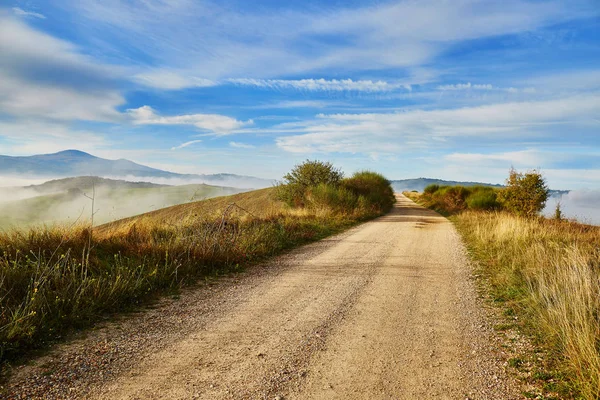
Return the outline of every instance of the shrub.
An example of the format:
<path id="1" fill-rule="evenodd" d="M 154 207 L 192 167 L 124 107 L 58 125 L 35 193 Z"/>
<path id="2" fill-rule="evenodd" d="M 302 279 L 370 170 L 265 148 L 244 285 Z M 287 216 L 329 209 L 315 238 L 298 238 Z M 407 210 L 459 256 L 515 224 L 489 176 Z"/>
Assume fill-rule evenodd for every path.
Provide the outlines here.
<path id="1" fill-rule="evenodd" d="M 486 186 L 474 186 L 470 187 L 458 186 L 442 186 L 434 184 L 426 187 L 423 194 L 420 198 L 420 202 L 424 204 L 425 206 L 446 214 L 451 214 L 461 212 L 468 209 L 481 210 L 496 210 L 502 207 L 497 200 L 497 189 Z"/>
<path id="2" fill-rule="evenodd" d="M 497 200 L 497 192 L 495 189 L 488 187 L 479 187 L 475 188 L 472 188 L 472 193 L 467 199 L 467 205 L 469 209 L 478 210 L 494 210 L 499 208 L 500 206 Z"/>
<path id="3" fill-rule="evenodd" d="M 335 212 L 339 212 L 350 211 L 354 209 L 358 200 L 357 196 L 345 187 L 321 184 L 310 189 L 307 193 L 306 197 L 308 206 L 315 209 L 326 208 Z"/>
<path id="4" fill-rule="evenodd" d="M 440 185 L 436 184 L 430 184 L 424 188 L 424 193 L 427 194 L 432 194 L 438 191 L 440 187 Z"/>
<path id="5" fill-rule="evenodd" d="M 277 186 L 277 195 L 278 199 L 293 207 L 303 206 L 307 189 L 311 187 L 315 187 L 321 184 L 337 186 L 343 178 L 343 172 L 328 162 L 306 160 L 305 162 L 297 165 L 287 174 L 283 178 L 283 182 Z"/>
<path id="6" fill-rule="evenodd" d="M 506 209 L 518 215 L 529 217 L 536 216 L 544 207 L 549 195 L 549 190 L 543 177 L 539 172 L 535 170 L 524 173 L 518 173 L 515 169 L 511 169 L 506 183 L 507 187 L 499 192 L 498 199 Z"/>
<path id="7" fill-rule="evenodd" d="M 344 179 L 341 185 L 356 195 L 364 197 L 367 206 L 376 212 L 386 212 L 391 209 L 396 200 L 394 194 L 390 181 L 380 174 L 372 171 L 360 171 L 355 173 L 352 177 Z"/>

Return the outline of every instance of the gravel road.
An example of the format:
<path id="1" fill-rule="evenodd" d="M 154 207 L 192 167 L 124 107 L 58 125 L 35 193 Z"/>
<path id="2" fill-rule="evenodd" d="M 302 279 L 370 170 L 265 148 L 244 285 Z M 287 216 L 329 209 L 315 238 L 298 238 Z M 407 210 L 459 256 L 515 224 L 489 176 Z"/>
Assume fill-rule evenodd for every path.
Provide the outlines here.
<path id="1" fill-rule="evenodd" d="M 16 371 L 8 387 L 7 398 L 171 399 L 520 399 L 518 387 L 505 373 L 499 348 L 481 300 L 477 295 L 463 246 L 452 224 L 442 217 L 417 205 L 400 194 L 392 213 L 320 242 L 303 247 L 244 273 L 186 291 L 179 300 L 164 300 L 154 308 L 105 325 L 82 338 L 58 347 L 50 354 L 30 365 Z"/>

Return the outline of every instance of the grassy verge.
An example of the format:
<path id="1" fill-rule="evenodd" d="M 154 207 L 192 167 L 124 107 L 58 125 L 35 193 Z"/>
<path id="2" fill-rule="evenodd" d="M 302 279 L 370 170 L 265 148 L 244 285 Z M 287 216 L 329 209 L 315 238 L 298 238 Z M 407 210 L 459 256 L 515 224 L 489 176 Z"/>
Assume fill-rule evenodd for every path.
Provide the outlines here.
<path id="1" fill-rule="evenodd" d="M 555 393 L 562 398 L 600 399 L 600 227 L 583 225 L 575 222 L 550 220 L 542 218 L 525 218 L 504 212 L 484 212 L 466 211 L 451 217 L 490 288 L 493 300 L 503 307 L 505 315 L 516 316 L 517 328 L 530 337 L 538 348 L 543 348 L 550 359 L 542 361 L 527 379 L 539 380 L 548 393 Z M 513 359 L 513 364 L 520 364 L 519 359 Z M 418 196 L 411 194 L 412 198 L 418 200 Z"/>
<path id="2" fill-rule="evenodd" d="M 47 227 L 0 233 L 0 362 L 9 360 L 29 349 L 42 347 L 72 329 L 88 326 L 104 314 L 123 310 L 144 302 L 161 292 L 178 288 L 200 277 L 224 273 L 280 253 L 296 246 L 320 239 L 382 214 L 389 209 L 373 203 L 357 202 L 344 206 L 337 205 L 335 196 L 322 195 L 322 200 L 313 199 L 310 208 L 291 208 L 274 199 L 273 190 L 269 189 L 170 208 L 116 222 L 91 230 L 85 227 Z"/>

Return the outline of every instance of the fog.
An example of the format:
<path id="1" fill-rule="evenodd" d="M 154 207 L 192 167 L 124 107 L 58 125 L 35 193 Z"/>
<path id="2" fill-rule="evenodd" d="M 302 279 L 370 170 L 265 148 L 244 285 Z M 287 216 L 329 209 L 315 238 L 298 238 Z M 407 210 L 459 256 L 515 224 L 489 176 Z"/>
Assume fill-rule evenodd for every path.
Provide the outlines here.
<path id="1" fill-rule="evenodd" d="M 198 177 L 196 178 L 173 178 L 151 177 L 129 176 L 103 176 L 108 179 L 124 180 L 132 182 L 147 182 L 164 185 L 171 185 L 173 186 L 195 184 L 203 184 L 236 188 L 241 189 L 260 189 L 272 186 L 275 182 L 258 178 L 248 177 L 249 178 L 225 176 L 215 179 L 211 179 Z"/>
<path id="2" fill-rule="evenodd" d="M 547 216 L 552 216 L 559 201 L 561 209 L 565 217 L 571 219 L 576 219 L 578 222 L 596 225 L 600 225 L 600 190 L 575 190 L 561 196 L 554 196 L 549 199 L 543 213 Z"/>
<path id="3" fill-rule="evenodd" d="M 33 189 L 21 188 L 0 188 L 0 230 L 12 227 L 24 227 L 44 223 L 48 224 L 59 223 L 90 222 L 92 211 L 92 201 L 86 196 L 92 196 L 92 190 L 88 188 L 84 189 L 72 189 L 58 193 L 41 195 Z M 237 193 L 244 190 L 230 188 L 219 188 L 196 185 L 189 185 L 174 187 L 131 188 L 126 187 L 122 188 L 107 187 L 102 185 L 96 187 L 94 199 L 94 224 L 96 225 L 166 207 L 193 201 L 197 201 L 213 197 Z"/>

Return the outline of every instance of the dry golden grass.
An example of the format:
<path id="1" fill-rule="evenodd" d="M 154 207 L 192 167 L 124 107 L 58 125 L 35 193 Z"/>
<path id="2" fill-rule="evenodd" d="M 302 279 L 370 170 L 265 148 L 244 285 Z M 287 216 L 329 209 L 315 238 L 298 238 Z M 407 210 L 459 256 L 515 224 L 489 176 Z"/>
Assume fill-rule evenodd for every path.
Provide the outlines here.
<path id="1" fill-rule="evenodd" d="M 200 201 L 173 206 L 157 210 L 136 216 L 123 219 L 100 226 L 95 229 L 95 233 L 105 236 L 128 230 L 134 225 L 154 225 L 158 223 L 168 225 L 181 225 L 202 218 L 212 218 L 221 216 L 232 203 L 238 205 L 228 210 L 228 216 L 245 216 L 266 217 L 286 211 L 283 203 L 275 199 L 273 187 L 227 196 L 222 196 Z"/>
<path id="2" fill-rule="evenodd" d="M 496 299 L 508 303 L 522 313 L 528 330 L 537 334 L 540 343 L 548 346 L 571 378 L 570 385 L 585 399 L 596 399 L 600 397 L 600 227 L 589 226 L 571 222 L 542 219 L 527 219 L 504 213 L 488 213 L 466 212 L 453 218 L 472 253 L 491 283 Z"/>

